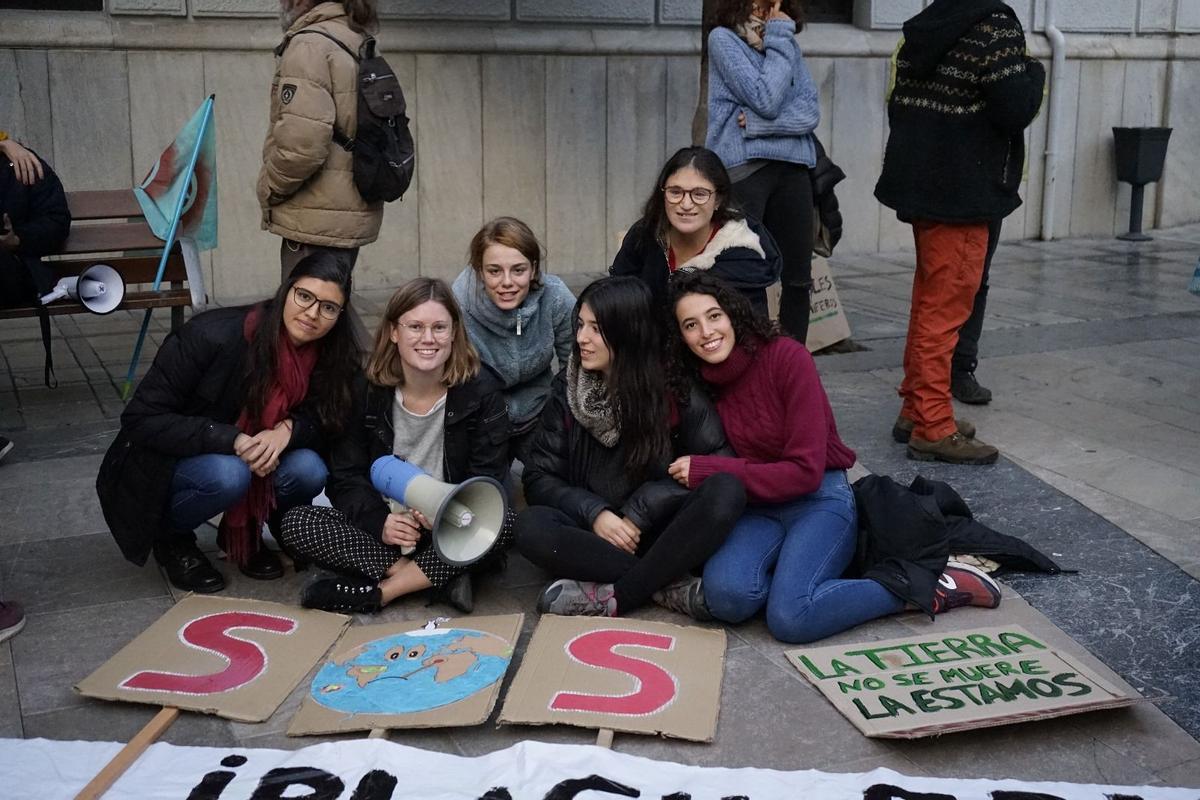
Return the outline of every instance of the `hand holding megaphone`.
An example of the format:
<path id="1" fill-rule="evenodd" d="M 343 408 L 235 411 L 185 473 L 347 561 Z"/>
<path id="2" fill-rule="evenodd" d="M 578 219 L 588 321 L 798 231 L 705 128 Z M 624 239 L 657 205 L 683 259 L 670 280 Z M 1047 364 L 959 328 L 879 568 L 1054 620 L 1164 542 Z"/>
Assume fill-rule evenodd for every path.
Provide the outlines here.
<path id="1" fill-rule="evenodd" d="M 424 516 L 432 532 L 433 546 L 442 560 L 454 566 L 467 566 L 485 556 L 500 534 L 507 512 L 507 496 L 500 482 L 488 477 L 475 477 L 456 485 L 436 480 L 412 464 L 396 456 L 383 456 L 374 462 L 370 471 L 372 483 L 385 497 L 401 503 Z"/>

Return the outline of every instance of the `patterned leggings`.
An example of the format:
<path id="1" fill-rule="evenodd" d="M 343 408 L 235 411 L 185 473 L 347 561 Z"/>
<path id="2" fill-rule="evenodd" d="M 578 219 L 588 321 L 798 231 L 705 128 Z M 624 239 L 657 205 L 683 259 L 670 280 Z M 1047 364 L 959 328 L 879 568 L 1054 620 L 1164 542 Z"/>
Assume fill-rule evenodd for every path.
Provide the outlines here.
<path id="1" fill-rule="evenodd" d="M 344 513 L 333 508 L 316 506 L 297 506 L 283 517 L 280 533 L 280 544 L 289 552 L 337 573 L 359 574 L 376 581 L 381 580 L 391 566 L 404 556 L 399 547 L 388 545 L 351 523 Z M 414 553 L 409 556 L 435 588 L 440 588 L 470 568 L 456 567 L 445 562 L 438 555 L 429 536 L 424 536 Z M 510 511 L 500 534 L 488 555 L 476 564 L 483 564 L 507 550 L 513 541 L 512 524 L 513 515 Z"/>

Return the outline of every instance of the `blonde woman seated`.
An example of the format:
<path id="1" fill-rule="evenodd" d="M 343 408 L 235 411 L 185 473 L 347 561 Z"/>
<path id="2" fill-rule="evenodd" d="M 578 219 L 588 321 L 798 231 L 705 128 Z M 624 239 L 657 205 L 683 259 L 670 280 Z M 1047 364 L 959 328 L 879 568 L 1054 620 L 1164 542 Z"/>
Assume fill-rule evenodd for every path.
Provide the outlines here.
<path id="1" fill-rule="evenodd" d="M 442 561 L 432 546 L 428 520 L 415 510 L 395 511 L 371 483 L 370 469 L 376 458 L 393 453 L 438 479 L 455 484 L 479 475 L 501 480 L 506 474 L 509 424 L 500 379 L 484 364 L 467 338 L 459 308 L 448 286 L 441 280 L 420 277 L 399 288 L 388 303 L 366 371 L 354 384 L 351 422 L 332 450 L 326 491 L 334 508 L 306 506 L 294 509 L 284 518 L 281 543 L 291 552 L 341 575 L 312 582 L 303 592 L 302 605 L 337 612 L 375 612 L 398 597 L 431 588 L 446 589 L 446 601 L 468 614 L 473 606 L 469 579 L 463 569 Z M 507 522 L 492 551 L 496 553 L 511 544 L 511 526 Z"/>

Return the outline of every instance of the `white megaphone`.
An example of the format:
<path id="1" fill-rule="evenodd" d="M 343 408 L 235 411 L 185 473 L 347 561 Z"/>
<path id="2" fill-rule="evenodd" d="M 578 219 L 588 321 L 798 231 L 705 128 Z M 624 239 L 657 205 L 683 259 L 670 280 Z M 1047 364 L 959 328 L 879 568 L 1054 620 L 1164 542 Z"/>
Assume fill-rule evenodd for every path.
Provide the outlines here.
<path id="1" fill-rule="evenodd" d="M 61 279 L 50 293 L 41 297 L 42 305 L 67 297 L 80 303 L 88 310 L 97 314 L 106 314 L 112 312 L 120 305 L 125 293 L 125 283 L 120 274 L 111 266 L 104 264 L 96 264 L 87 268 L 77 277 Z"/>
<path id="2" fill-rule="evenodd" d="M 500 534 L 507 512 L 507 496 L 502 484 L 489 477 L 474 477 L 456 485 L 438 481 L 414 465 L 394 455 L 379 457 L 372 465 L 370 473 L 373 486 L 384 495 L 422 513 L 431 522 L 433 546 L 442 560 L 451 565 L 462 567 L 473 563 L 486 555 Z"/>

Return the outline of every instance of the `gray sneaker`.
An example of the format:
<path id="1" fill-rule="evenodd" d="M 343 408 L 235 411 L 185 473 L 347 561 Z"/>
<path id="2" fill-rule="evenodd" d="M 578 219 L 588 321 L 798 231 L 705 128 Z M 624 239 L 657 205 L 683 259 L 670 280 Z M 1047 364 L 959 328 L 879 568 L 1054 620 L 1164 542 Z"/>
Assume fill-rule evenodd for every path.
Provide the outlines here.
<path id="1" fill-rule="evenodd" d="M 701 577 L 689 576 L 669 584 L 653 594 L 652 599 L 656 604 L 699 621 L 710 621 L 714 619 L 706 604 Z"/>
<path id="2" fill-rule="evenodd" d="M 547 586 L 540 595 L 537 605 L 538 612 L 570 616 L 580 615 L 616 617 L 617 613 L 613 584 L 560 579 Z"/>

